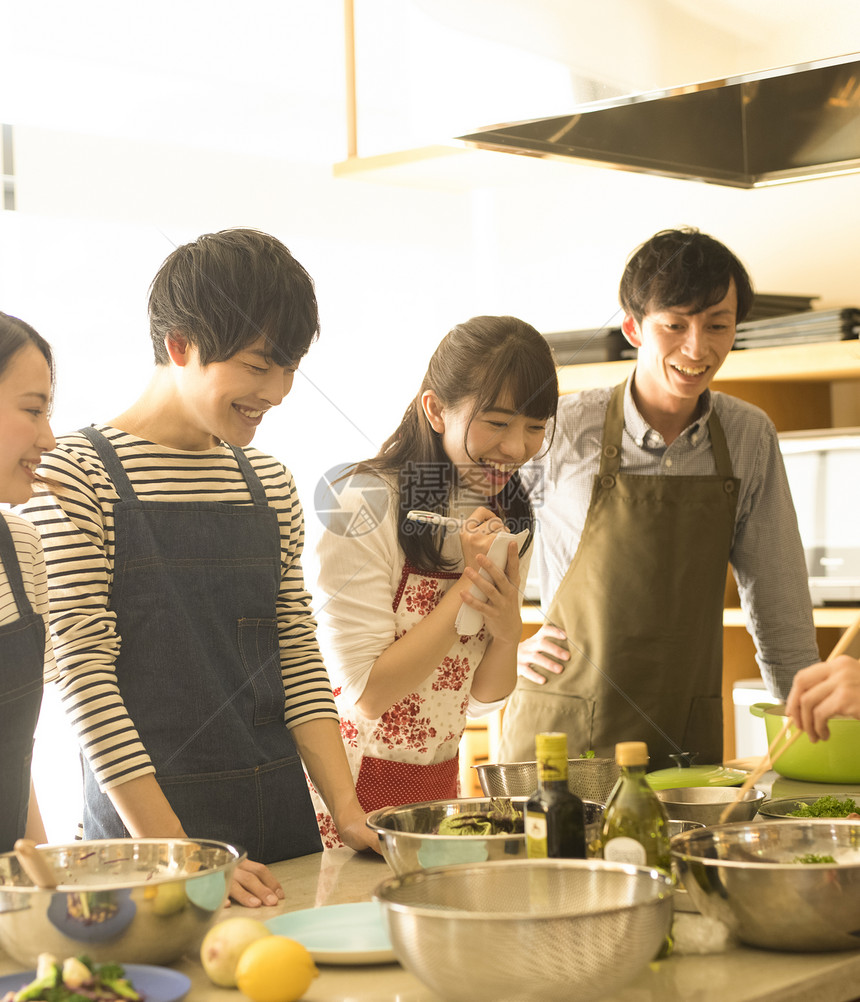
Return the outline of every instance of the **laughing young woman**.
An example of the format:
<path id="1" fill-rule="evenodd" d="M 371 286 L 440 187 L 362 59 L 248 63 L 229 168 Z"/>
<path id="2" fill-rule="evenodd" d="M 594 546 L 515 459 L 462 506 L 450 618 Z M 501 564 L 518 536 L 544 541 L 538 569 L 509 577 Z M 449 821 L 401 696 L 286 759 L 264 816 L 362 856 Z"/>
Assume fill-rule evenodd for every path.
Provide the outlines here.
<path id="1" fill-rule="evenodd" d="M 0 762 L 0 852 L 11 851 L 17 838 L 25 836 L 44 843 L 45 834 L 30 775 L 34 733 L 41 705 L 44 680 L 57 676 L 48 627 L 48 590 L 45 564 L 38 532 L 30 522 L 7 510 L 0 512 Z M 19 319 L 0 313 L 0 502 L 15 505 L 25 503 L 32 495 L 36 469 L 43 453 L 56 445 L 48 420 L 53 384 L 53 357 L 50 347 L 34 329 Z"/>
<path id="2" fill-rule="evenodd" d="M 363 810 L 458 796 L 458 745 L 468 717 L 484 716 L 502 705 L 516 683 L 516 653 L 521 631 L 521 582 L 534 528 L 531 505 L 517 470 L 543 447 L 546 423 L 555 414 L 559 388 L 549 345 L 533 327 L 513 317 L 477 317 L 454 328 L 437 347 L 419 390 L 399 426 L 374 458 L 357 464 L 333 484 L 332 503 L 317 506 L 334 513 L 318 546 L 321 636 L 341 715 L 341 728 Z M 486 555 L 497 532 L 527 532 L 520 554 L 511 541 L 504 570 L 496 569 Z M 406 518 L 411 509 L 428 509 L 462 523 L 459 532 L 416 523 Z M 483 627 L 473 635 L 461 634 L 455 625 L 462 602 L 483 614 Z M 486 602 L 469 594 L 477 584 Z"/>

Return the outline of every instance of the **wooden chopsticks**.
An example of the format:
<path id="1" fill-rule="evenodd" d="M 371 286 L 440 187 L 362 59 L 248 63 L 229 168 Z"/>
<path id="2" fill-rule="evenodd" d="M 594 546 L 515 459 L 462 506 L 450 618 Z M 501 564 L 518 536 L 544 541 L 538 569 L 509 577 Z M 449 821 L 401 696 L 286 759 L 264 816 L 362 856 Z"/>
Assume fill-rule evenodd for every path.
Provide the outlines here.
<path id="1" fill-rule="evenodd" d="M 792 719 L 788 718 L 769 746 L 766 753 L 739 788 L 735 797 L 722 811 L 719 818 L 719 823 L 722 824 L 726 822 L 736 804 L 742 800 L 745 794 L 766 771 L 773 767 L 774 761 L 790 747 L 804 732 L 799 728 L 790 737 L 786 737 L 793 723 Z M 784 744 L 780 745 L 784 740 Z"/>
<path id="2" fill-rule="evenodd" d="M 786 751 L 805 732 L 799 728 L 779 748 L 779 743 L 785 738 L 793 723 L 792 719 L 788 718 L 779 732 L 771 743 L 766 753 L 738 790 L 736 797 L 722 811 L 719 818 L 719 824 L 725 823 L 735 806 L 762 775 L 772 767 L 776 759 Z M 860 634 L 860 616 L 858 616 L 852 625 L 842 635 L 834 647 L 828 659 L 831 660 L 847 651 Z"/>

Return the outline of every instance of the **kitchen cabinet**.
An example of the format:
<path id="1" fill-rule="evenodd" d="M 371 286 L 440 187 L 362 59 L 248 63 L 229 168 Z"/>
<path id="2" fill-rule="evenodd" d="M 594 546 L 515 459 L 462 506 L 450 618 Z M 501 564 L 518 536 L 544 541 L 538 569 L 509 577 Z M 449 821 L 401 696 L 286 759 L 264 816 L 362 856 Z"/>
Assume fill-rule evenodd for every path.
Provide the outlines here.
<path id="1" fill-rule="evenodd" d="M 816 428 L 860 426 L 860 340 L 851 340 L 731 351 L 712 387 L 759 406 L 770 416 L 779 432 Z M 759 676 L 752 640 L 745 628 L 731 572 L 727 576 L 724 622 L 724 759 L 732 759 L 735 754 L 732 690 L 735 680 Z M 619 383 L 633 371 L 633 360 L 561 366 L 558 373 L 561 393 L 570 393 Z M 844 629 L 852 623 L 860 610 L 856 607 L 815 609 L 814 617 L 821 656 L 829 654 Z M 524 608 L 524 638 L 535 631 L 544 618 L 537 607 Z M 485 745 L 481 752 L 494 761 L 493 735 L 500 733 L 497 721 L 487 725 Z M 480 745 L 473 732 L 469 737 L 470 750 Z M 471 773 L 466 760 L 460 775 Z"/>

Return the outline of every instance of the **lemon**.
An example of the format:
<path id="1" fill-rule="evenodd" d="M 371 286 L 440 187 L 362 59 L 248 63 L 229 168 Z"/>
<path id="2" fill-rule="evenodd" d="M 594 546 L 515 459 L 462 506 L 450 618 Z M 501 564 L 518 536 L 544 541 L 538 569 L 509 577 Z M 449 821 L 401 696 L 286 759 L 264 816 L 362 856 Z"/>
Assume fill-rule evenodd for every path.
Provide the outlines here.
<path id="1" fill-rule="evenodd" d="M 295 1002 L 303 996 L 314 979 L 319 973 L 308 950 L 301 944 L 287 937 L 272 935 L 251 943 L 241 954 L 236 970 L 236 983 L 240 991 L 254 1002 Z"/>

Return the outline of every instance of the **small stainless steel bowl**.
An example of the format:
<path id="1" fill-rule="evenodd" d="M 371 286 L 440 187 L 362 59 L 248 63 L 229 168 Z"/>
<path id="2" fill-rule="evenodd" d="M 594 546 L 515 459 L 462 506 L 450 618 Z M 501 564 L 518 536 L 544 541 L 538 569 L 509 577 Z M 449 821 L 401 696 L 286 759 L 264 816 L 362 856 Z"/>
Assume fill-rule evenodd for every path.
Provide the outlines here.
<path id="1" fill-rule="evenodd" d="M 659 870 L 595 860 L 529 860 L 437 868 L 386 879 L 374 892 L 381 903 L 395 954 L 404 966 L 442 998 L 456 1002 L 473 1002 L 477 999 L 529 1002 L 588 1002 L 616 992 L 643 971 L 660 950 L 673 920 L 671 880 Z"/>
<path id="2" fill-rule="evenodd" d="M 48 846 L 39 849 L 57 878 L 57 889 L 36 888 L 21 868 L 15 853 L 0 854 L 0 945 L 14 960 L 27 967 L 35 967 L 39 953 L 46 952 L 61 958 L 84 953 L 97 962 L 112 960 L 124 963 L 166 964 L 197 948 L 218 909 L 226 899 L 233 872 L 245 853 L 226 843 L 207 840 L 177 839 L 115 839 Z"/>
<path id="3" fill-rule="evenodd" d="M 568 760 L 568 784 L 571 792 L 583 799 L 605 804 L 620 774 L 620 769 L 612 758 L 578 758 Z M 483 763 L 472 767 L 477 772 L 481 788 L 487 796 L 530 796 L 537 786 L 537 765 L 536 760 L 516 763 Z"/>
<path id="4" fill-rule="evenodd" d="M 720 817 L 725 807 L 733 802 L 737 796 L 738 790 L 732 787 L 686 787 L 654 791 L 664 805 L 668 815 L 673 819 L 695 821 L 705 825 L 715 825 L 720 823 Z M 753 819 L 766 798 L 765 793 L 754 788 L 745 792 L 742 800 L 733 807 L 728 822 L 749 821 Z"/>
<path id="5" fill-rule="evenodd" d="M 817 796 L 802 796 L 794 798 L 782 798 L 769 800 L 760 807 L 759 812 L 763 819 L 786 818 L 792 820 L 813 820 L 809 818 L 796 817 L 793 812 L 813 804 L 821 798 Z M 835 792 L 828 795 L 839 801 L 844 801 L 849 798 L 853 800 L 860 806 L 860 792 Z"/>
<path id="6" fill-rule="evenodd" d="M 673 861 L 694 906 L 703 914 L 723 921 L 743 943 L 765 949 L 798 952 L 860 949 L 860 822 L 840 820 L 775 820 L 710 827 L 676 836 L 671 843 Z M 834 857 L 836 864 L 798 862 L 794 860 L 811 854 Z"/>
<path id="7" fill-rule="evenodd" d="M 446 817 L 462 813 L 486 813 L 492 808 L 492 799 L 461 799 L 427 802 L 382 809 L 369 815 L 366 824 L 379 835 L 382 854 L 396 874 L 403 874 L 436 866 L 526 858 L 525 836 L 521 833 L 483 836 L 435 834 L 439 824 Z M 598 822 L 603 810 L 603 804 L 584 801 L 586 832 Z M 521 812 L 528 797 L 510 797 L 510 801 Z"/>

